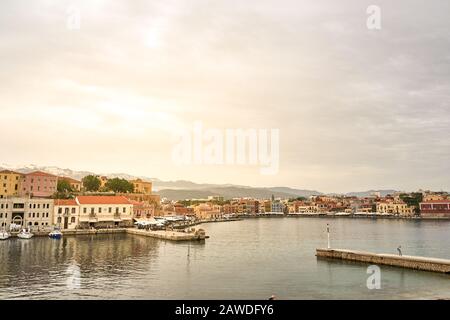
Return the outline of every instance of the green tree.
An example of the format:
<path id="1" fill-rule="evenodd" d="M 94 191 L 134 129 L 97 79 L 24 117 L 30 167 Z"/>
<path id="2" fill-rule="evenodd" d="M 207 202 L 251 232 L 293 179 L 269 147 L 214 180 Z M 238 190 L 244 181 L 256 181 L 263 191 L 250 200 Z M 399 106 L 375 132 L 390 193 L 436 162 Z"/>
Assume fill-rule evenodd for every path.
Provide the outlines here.
<path id="1" fill-rule="evenodd" d="M 58 193 L 68 193 L 73 192 L 73 190 L 70 184 L 67 180 L 58 180 L 57 187 L 57 188 Z"/>
<path id="2" fill-rule="evenodd" d="M 124 179 L 116 178 L 108 180 L 108 181 L 105 186 L 106 189 L 119 193 L 130 193 L 134 192 L 134 185 L 128 181 Z"/>
<path id="3" fill-rule="evenodd" d="M 86 190 L 91 192 L 94 191 L 98 191 L 100 187 L 101 183 L 100 179 L 97 176 L 93 175 L 88 175 L 82 179 L 83 185 Z"/>

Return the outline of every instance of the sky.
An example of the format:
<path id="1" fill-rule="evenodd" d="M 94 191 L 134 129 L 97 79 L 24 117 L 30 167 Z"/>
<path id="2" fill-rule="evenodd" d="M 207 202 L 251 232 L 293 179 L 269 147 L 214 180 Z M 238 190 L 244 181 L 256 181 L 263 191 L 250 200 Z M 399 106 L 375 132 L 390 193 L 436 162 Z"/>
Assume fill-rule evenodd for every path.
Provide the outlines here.
<path id="1" fill-rule="evenodd" d="M 0 164 L 19 165 L 34 164 L 106 173 L 118 172 L 169 180 L 189 180 L 201 183 L 227 183 L 256 186 L 285 186 L 329 192 L 344 192 L 374 189 L 393 189 L 411 191 L 421 189 L 450 190 L 450 18 L 450 2 L 446 0 L 423 1 L 409 0 L 385 1 L 344 0 L 340 1 L 269 0 L 247 1 L 223 0 L 114 1 L 100 0 L 44 1 L 2 0 L 0 14 Z M 178 164 L 172 157 L 179 133 L 192 129 L 195 123 L 201 123 L 204 128 L 224 132 L 228 129 L 256 129 L 279 130 L 279 167 L 275 174 L 261 174 L 260 164 Z M 369 29 L 367 7 L 377 5 L 380 9 L 380 29 Z"/>

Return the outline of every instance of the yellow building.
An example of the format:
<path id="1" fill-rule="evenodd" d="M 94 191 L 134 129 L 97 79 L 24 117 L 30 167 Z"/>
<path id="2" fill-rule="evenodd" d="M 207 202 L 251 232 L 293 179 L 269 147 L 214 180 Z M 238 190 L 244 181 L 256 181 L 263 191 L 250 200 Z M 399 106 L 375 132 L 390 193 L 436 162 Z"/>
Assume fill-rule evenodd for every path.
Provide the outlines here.
<path id="1" fill-rule="evenodd" d="M 423 202 L 434 201 L 442 201 L 447 199 L 447 197 L 445 195 L 441 194 L 428 194 L 423 197 Z"/>
<path id="2" fill-rule="evenodd" d="M 414 211 L 414 208 L 407 205 L 406 203 L 402 202 L 380 202 L 376 204 L 377 210 L 378 213 L 397 214 L 406 216 L 413 215 Z"/>
<path id="3" fill-rule="evenodd" d="M 69 177 L 58 177 L 58 181 L 67 181 L 70 185 L 73 191 L 78 192 L 80 192 L 82 188 L 82 182 L 71 178 Z"/>
<path id="4" fill-rule="evenodd" d="M 134 180 L 128 181 L 133 184 L 134 188 L 134 193 L 148 194 L 148 195 L 152 194 L 152 183 L 150 182 L 144 181 L 141 179 L 136 179 L 138 180 Z"/>
<path id="5" fill-rule="evenodd" d="M 23 174 L 16 172 L 8 170 L 2 170 L 4 171 L 0 171 L 0 198 L 4 198 L 12 196 L 17 196 L 19 192 L 21 184 L 23 178 Z"/>
<path id="6" fill-rule="evenodd" d="M 222 214 L 220 211 L 220 206 L 212 206 L 208 204 L 204 203 L 200 204 L 194 208 L 194 212 L 197 219 L 204 220 L 213 220 L 222 218 Z"/>

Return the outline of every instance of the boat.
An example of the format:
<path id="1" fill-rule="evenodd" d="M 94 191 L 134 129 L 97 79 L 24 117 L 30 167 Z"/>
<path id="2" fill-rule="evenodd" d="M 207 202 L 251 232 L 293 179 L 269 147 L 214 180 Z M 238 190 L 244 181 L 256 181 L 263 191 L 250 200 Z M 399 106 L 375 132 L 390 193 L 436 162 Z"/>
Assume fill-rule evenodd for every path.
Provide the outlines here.
<path id="1" fill-rule="evenodd" d="M 0 240 L 5 240 L 9 238 L 10 238 L 10 234 L 4 229 L 1 231 L 0 232 Z"/>
<path id="2" fill-rule="evenodd" d="M 58 229 L 57 229 L 53 230 L 53 231 L 49 233 L 49 237 L 53 239 L 61 239 L 63 235 L 63 233 Z"/>
<path id="3" fill-rule="evenodd" d="M 30 239 L 34 236 L 33 235 L 30 231 L 29 229 L 22 229 L 17 235 L 18 238 L 23 239 Z"/>

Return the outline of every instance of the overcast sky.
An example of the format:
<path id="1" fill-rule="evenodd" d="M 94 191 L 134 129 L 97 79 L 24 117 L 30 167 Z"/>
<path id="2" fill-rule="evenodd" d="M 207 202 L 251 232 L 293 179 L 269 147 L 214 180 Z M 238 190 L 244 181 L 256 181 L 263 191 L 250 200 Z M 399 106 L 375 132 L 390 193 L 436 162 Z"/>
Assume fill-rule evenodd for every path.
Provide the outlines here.
<path id="1" fill-rule="evenodd" d="M 101 172 L 123 172 L 169 180 L 191 180 L 196 182 L 229 183 L 259 186 L 288 186 L 330 192 L 356 191 L 377 188 L 450 190 L 450 4 L 449 0 L 417 1 L 350 1 L 252 0 L 116 1 L 96 0 L 76 1 L 2 0 L 0 14 L 0 163 L 15 165 L 35 164 Z M 173 134 L 179 128 L 190 127 L 196 121 L 201 121 L 206 128 L 280 129 L 280 167 L 277 175 L 262 176 L 258 166 L 177 166 L 172 162 Z M 381 30 L 368 30 L 366 8 L 372 4 L 381 7 Z M 80 28 L 75 30 L 72 17 L 80 10 Z"/>

